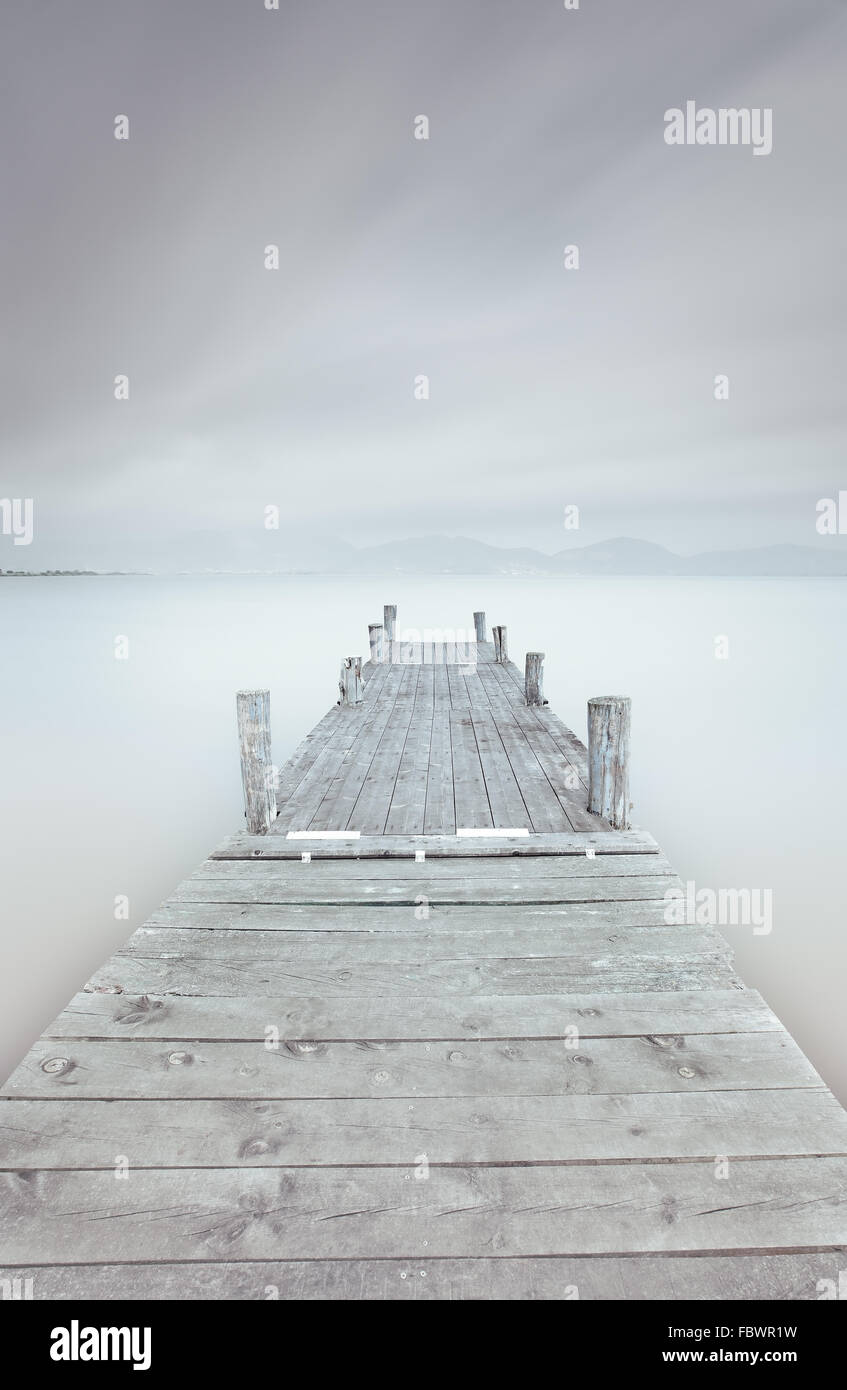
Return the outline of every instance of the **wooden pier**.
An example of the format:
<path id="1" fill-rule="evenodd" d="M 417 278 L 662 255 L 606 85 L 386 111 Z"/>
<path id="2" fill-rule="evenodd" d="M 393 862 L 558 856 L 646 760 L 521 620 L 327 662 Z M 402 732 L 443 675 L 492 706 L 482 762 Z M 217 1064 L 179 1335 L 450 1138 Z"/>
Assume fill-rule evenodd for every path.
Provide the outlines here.
<path id="1" fill-rule="evenodd" d="M 369 630 L 370 661 L 343 659 L 337 701 L 281 770 L 271 765 L 266 692 L 244 692 L 238 703 L 248 829 L 227 840 L 78 992 L 5 1084 L 0 1102 L 0 1279 L 31 1281 L 32 1297 L 208 1299 L 821 1299 L 846 1267 L 847 1116 L 778 1019 L 733 970 L 731 948 L 711 927 L 668 925 L 665 893 L 682 885 L 653 838 L 628 825 L 628 702 L 612 698 L 591 702 L 589 750 L 544 703 L 541 652 L 521 670 L 510 661 L 505 627 L 489 642 L 481 612 L 472 644 L 397 640 L 391 607 Z"/>

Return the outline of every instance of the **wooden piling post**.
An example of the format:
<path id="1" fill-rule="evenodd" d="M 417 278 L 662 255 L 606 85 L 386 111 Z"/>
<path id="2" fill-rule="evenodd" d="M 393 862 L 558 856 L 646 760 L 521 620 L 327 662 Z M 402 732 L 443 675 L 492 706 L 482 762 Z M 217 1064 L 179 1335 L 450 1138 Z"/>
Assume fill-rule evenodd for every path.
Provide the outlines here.
<path id="1" fill-rule="evenodd" d="M 477 643 L 483 643 L 486 639 L 486 616 L 484 611 L 473 612 L 476 635 L 476 639 Z"/>
<path id="2" fill-rule="evenodd" d="M 361 671 L 361 656 L 345 657 L 342 662 L 339 681 L 340 699 L 339 704 L 344 705 L 356 705 L 362 702 L 363 685 Z"/>
<path id="3" fill-rule="evenodd" d="M 527 705 L 540 705 L 544 704 L 543 693 L 543 664 L 545 653 L 541 652 L 527 652 L 525 668 L 525 696 Z"/>
<path id="4" fill-rule="evenodd" d="M 396 627 L 397 605 L 384 605 L 384 649 L 383 661 L 390 663 L 393 658 L 393 646 L 396 636 Z"/>
<path id="5" fill-rule="evenodd" d="M 277 815 L 271 747 L 270 718 L 270 692 L 266 690 L 237 691 L 237 713 L 245 812 L 248 834 L 259 834 L 267 831 Z"/>
<path id="6" fill-rule="evenodd" d="M 614 829 L 630 829 L 629 771 L 630 751 L 630 723 L 631 701 L 629 697 L 604 696 L 589 699 L 588 708 L 589 810 L 608 819 Z"/>
<path id="7" fill-rule="evenodd" d="M 370 650 L 370 659 L 373 664 L 381 664 L 383 661 L 383 634 L 384 630 L 383 625 L 376 624 L 372 624 L 368 626 Z"/>
<path id="8" fill-rule="evenodd" d="M 508 658 L 507 637 L 507 628 L 504 626 L 494 626 L 492 630 L 495 655 L 495 661 L 500 664 L 507 662 Z"/>

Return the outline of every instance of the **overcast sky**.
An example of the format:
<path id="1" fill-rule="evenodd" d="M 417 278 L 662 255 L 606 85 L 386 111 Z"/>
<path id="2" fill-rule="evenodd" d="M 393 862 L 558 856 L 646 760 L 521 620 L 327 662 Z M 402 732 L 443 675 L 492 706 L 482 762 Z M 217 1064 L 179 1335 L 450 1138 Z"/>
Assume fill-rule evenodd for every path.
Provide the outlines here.
<path id="1" fill-rule="evenodd" d="M 552 550 L 626 533 L 686 551 L 787 540 L 815 544 L 815 501 L 844 487 L 844 85 L 847 7 L 838 0 L 582 0 L 576 12 L 553 0 L 281 0 L 279 13 L 248 0 L 9 0 L 2 15 L 3 317 L 1 496 L 34 497 L 37 541 L 26 549 L 0 537 L 0 566 L 209 564 L 268 559 L 264 507 L 279 504 L 282 532 L 366 543 L 436 530 Z M 685 104 L 773 108 L 773 153 L 756 157 L 750 147 L 671 147 L 664 142 L 664 111 Z M 564 506 L 580 506 L 580 532 L 564 531 Z M 563 269 L 563 247 L 579 245 L 580 270 Z M 264 269 L 264 246 L 279 244 L 280 270 Z M 130 140 L 113 139 L 115 115 L 129 116 Z M 114 377 L 129 375 L 130 400 L 114 400 Z M 430 376 L 430 400 L 414 399 L 415 375 Z M 730 400 L 714 400 L 716 374 L 729 375 Z M 430 140 L 414 139 L 414 117 L 429 118 Z"/>

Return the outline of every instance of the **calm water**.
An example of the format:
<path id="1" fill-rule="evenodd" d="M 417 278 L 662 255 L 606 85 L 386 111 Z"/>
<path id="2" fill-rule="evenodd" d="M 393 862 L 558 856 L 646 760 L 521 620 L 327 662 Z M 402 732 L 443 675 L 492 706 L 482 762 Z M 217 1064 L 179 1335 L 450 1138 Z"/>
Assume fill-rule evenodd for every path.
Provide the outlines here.
<path id="1" fill-rule="evenodd" d="M 367 622 L 380 621 L 383 602 L 398 602 L 398 627 L 471 628 L 474 608 L 508 625 L 511 655 L 521 664 L 526 649 L 546 650 L 546 693 L 556 711 L 584 737 L 586 699 L 593 694 L 620 693 L 633 696 L 634 820 L 654 833 L 681 875 L 701 887 L 772 888 L 774 927 L 769 936 L 727 926 L 742 977 L 762 992 L 835 1091 L 847 1102 L 847 1019 L 843 1005 L 847 951 L 840 872 L 844 857 L 847 742 L 839 732 L 847 691 L 843 638 L 847 585 L 825 580 L 374 578 L 235 577 L 0 580 L 0 632 L 4 657 L 0 834 L 3 892 L 0 943 L 0 1072 L 4 1076 L 88 976 L 242 818 L 233 692 L 252 685 L 271 687 L 275 761 L 281 764 L 335 698 L 339 657 L 367 651 Z M 113 920 L 115 895 L 130 896 L 130 923 Z M 715 659 L 715 637 L 728 637 L 729 659 Z M 129 641 L 129 659 L 114 659 L 117 637 Z"/>

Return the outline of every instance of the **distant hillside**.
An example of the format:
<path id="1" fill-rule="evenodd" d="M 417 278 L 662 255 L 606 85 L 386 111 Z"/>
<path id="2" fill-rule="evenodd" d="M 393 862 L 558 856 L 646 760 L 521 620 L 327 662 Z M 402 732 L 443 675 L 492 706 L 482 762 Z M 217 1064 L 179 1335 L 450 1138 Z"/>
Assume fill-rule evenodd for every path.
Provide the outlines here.
<path id="1" fill-rule="evenodd" d="M 468 538 L 437 535 L 357 549 L 344 557 L 336 567 L 399 573 L 632 575 L 671 576 L 847 576 L 847 550 L 781 545 L 746 550 L 705 552 L 689 557 L 680 556 L 659 545 L 624 537 L 548 554 L 528 548 L 501 548 Z"/>
<path id="2" fill-rule="evenodd" d="M 847 545 L 820 546 L 779 545 L 750 549 L 705 552 L 683 557 L 658 544 L 625 537 L 564 549 L 550 555 L 531 548 L 500 547 L 467 537 L 438 534 L 361 547 L 326 536 L 273 532 L 249 533 L 235 527 L 231 532 L 193 532 L 182 563 L 176 566 L 163 546 L 140 559 L 138 564 L 115 565 L 112 556 L 85 557 L 100 568 L 73 571 L 69 565 L 64 573 L 167 573 L 410 574 L 639 576 L 847 576 Z M 36 563 L 23 573 L 50 573 Z M 13 551 L 15 562 L 24 557 Z"/>

